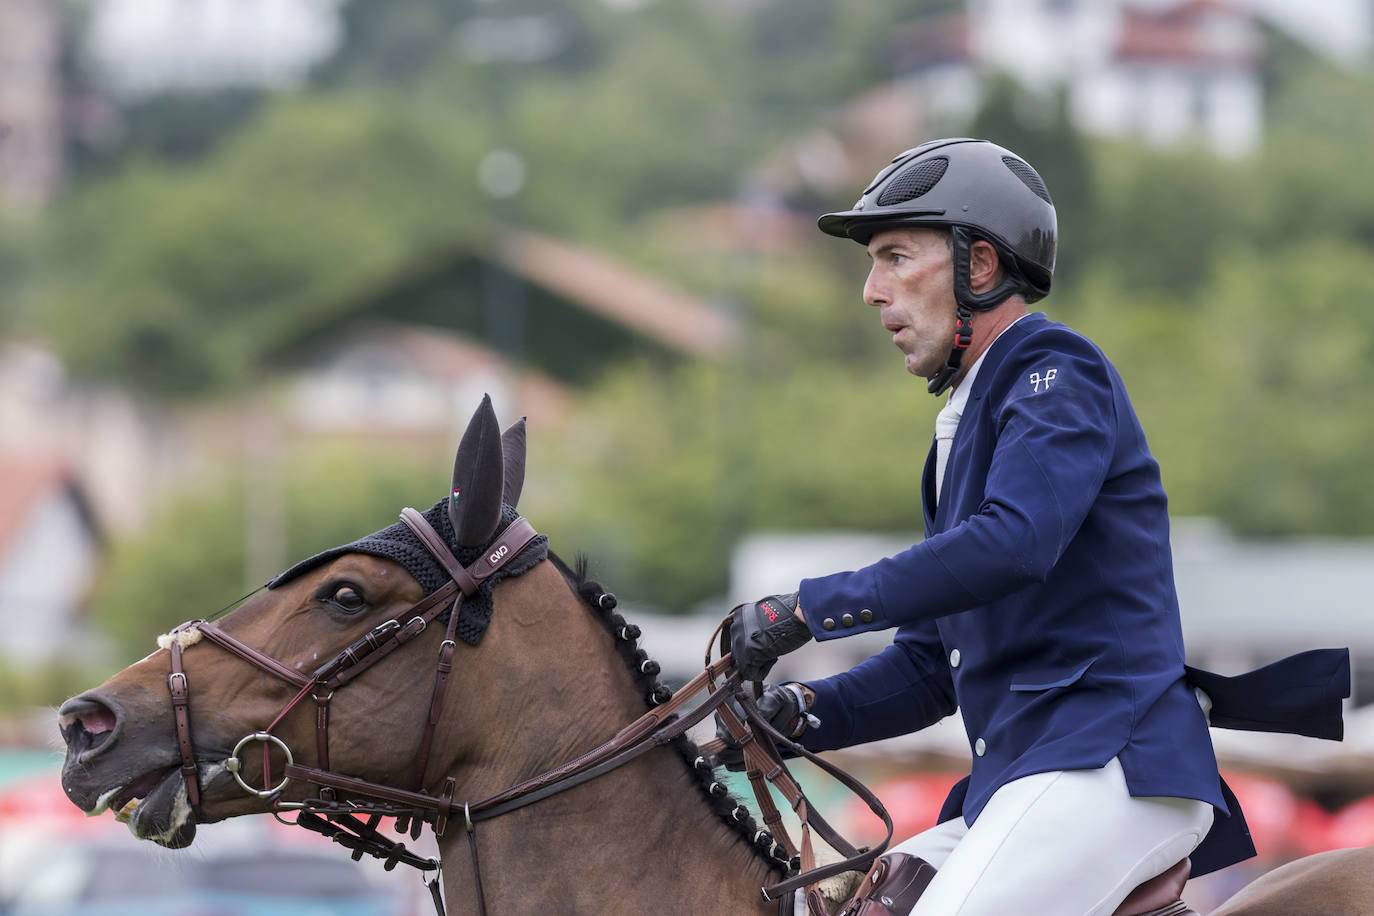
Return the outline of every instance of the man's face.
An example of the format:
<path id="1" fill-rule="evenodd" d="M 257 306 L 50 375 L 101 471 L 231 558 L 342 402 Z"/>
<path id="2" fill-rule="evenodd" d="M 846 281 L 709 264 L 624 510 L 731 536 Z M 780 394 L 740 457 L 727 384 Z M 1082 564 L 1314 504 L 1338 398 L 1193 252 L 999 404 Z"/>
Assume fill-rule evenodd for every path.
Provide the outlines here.
<path id="1" fill-rule="evenodd" d="M 893 334 L 893 342 L 904 354 L 907 371 L 917 376 L 926 377 L 936 373 L 944 363 L 952 347 L 956 318 L 956 305 L 953 289 L 953 264 L 948 230 L 921 228 L 897 228 L 876 233 L 866 248 L 873 263 L 863 291 L 864 302 L 880 309 L 880 319 L 884 328 Z"/>

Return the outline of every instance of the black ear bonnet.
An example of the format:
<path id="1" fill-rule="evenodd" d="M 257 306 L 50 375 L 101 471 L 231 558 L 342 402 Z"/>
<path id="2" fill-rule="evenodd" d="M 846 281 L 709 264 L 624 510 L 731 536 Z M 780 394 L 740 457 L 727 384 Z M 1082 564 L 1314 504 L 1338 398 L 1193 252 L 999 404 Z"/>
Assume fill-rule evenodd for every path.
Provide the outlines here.
<path id="1" fill-rule="evenodd" d="M 317 567 L 348 553 L 361 553 L 392 560 L 402 566 L 422 587 L 427 596 L 449 582 L 448 574 L 411 530 L 400 521 L 353 542 L 324 551 L 294 565 L 270 581 L 267 588 L 276 588 Z M 548 556 L 548 538 L 541 534 L 536 537 L 515 557 L 482 582 L 476 593 L 463 600 L 457 628 L 457 636 L 470 645 L 477 645 L 484 634 L 493 612 L 492 591 L 498 580 L 527 571 Z M 444 498 L 422 514 L 443 538 L 461 564 L 467 567 L 484 555 L 486 546 L 459 548 L 455 542 L 454 531 L 448 510 L 449 499 Z M 520 515 L 513 507 L 502 504 L 500 527 L 502 531 Z M 438 619 L 447 621 L 446 614 Z"/>

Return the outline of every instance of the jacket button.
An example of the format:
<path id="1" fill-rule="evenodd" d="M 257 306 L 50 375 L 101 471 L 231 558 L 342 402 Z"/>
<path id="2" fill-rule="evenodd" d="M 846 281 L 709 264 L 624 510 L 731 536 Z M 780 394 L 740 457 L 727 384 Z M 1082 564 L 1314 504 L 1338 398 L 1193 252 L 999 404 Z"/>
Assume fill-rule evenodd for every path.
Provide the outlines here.
<path id="1" fill-rule="evenodd" d="M 828 631 L 833 631 L 837 625 L 834 619 L 827 617 L 822 622 L 822 628 Z"/>
<path id="2" fill-rule="evenodd" d="M 863 609 L 860 613 L 860 620 L 864 623 L 871 623 L 873 619 L 873 614 L 871 610 L 867 609 Z"/>
<path id="3" fill-rule="evenodd" d="M 846 627 L 853 627 L 855 620 L 853 615 L 849 613 L 845 613 L 841 619 L 841 623 Z"/>
<path id="4" fill-rule="evenodd" d="M 979 737 L 975 742 L 974 747 L 975 754 L 980 757 L 984 756 L 986 752 L 986 744 L 983 738 Z"/>
<path id="5" fill-rule="evenodd" d="M 955 648 L 950 652 L 949 663 L 952 668 L 958 668 L 961 662 L 961 654 L 959 649 Z"/>

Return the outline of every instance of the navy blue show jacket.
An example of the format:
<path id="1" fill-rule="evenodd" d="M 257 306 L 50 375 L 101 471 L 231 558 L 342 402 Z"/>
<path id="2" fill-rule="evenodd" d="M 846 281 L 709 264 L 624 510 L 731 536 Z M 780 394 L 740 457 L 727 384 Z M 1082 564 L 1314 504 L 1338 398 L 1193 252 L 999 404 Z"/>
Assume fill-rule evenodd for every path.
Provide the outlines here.
<path id="1" fill-rule="evenodd" d="M 907 550 L 858 570 L 802 581 L 799 602 L 817 640 L 895 627 L 893 645 L 847 672 L 812 683 L 819 722 L 802 739 L 810 750 L 832 749 L 917 731 L 960 709 L 973 754 L 971 774 L 953 790 L 940 819 L 962 815 L 971 825 L 994 792 L 1009 781 L 1039 772 L 1097 768 L 1119 756 L 1131 795 L 1196 798 L 1216 808 L 1213 829 L 1193 856 L 1193 875 L 1203 874 L 1255 854 L 1242 813 L 1220 778 L 1207 724 L 1192 686 L 1202 686 L 1213 700 L 1213 724 L 1340 737 L 1340 698 L 1350 694 L 1347 650 L 1315 650 L 1233 679 L 1186 667 L 1172 566 L 1166 499 L 1159 471 L 1119 375 L 1101 351 L 1083 336 L 1037 312 L 1012 325 L 991 346 L 975 379 L 948 458 L 936 513 L 933 447 L 922 478 L 926 539 Z"/>

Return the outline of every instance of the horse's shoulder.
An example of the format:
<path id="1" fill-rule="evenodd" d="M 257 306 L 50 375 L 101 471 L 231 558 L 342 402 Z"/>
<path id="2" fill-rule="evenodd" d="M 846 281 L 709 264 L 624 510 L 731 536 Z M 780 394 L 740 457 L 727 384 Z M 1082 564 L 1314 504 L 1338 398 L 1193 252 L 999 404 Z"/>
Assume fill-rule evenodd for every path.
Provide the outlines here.
<path id="1" fill-rule="evenodd" d="M 1374 846 L 1322 852 L 1287 863 L 1263 875 L 1248 885 L 1214 912 L 1212 916 L 1287 916 L 1298 913 L 1320 916 L 1327 913 L 1345 916 L 1374 916 Z"/>

